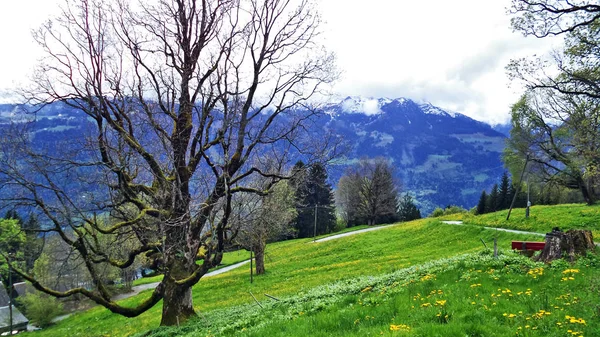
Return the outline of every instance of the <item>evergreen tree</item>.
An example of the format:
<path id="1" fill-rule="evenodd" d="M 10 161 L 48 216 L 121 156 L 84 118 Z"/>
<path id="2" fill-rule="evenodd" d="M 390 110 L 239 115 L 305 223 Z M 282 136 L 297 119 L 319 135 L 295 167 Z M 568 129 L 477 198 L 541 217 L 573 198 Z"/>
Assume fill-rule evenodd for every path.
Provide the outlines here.
<path id="1" fill-rule="evenodd" d="M 487 191 L 483 190 L 480 197 L 477 207 L 477 209 L 476 211 L 478 215 L 481 214 L 485 214 L 487 209 L 487 201 L 488 197 L 486 192 Z"/>
<path id="2" fill-rule="evenodd" d="M 295 223 L 295 227 L 297 231 L 298 237 L 304 238 L 313 236 L 315 229 L 315 209 L 317 214 L 316 233 L 318 235 L 325 234 L 331 232 L 335 226 L 336 222 L 334 200 L 333 193 L 331 185 L 327 183 L 327 172 L 324 166 L 318 163 L 312 165 L 307 169 L 304 164 L 297 163 L 295 167 L 297 173 L 295 176 L 293 184 L 296 188 L 296 201 L 297 217 Z"/>
<path id="3" fill-rule="evenodd" d="M 498 203 L 498 209 L 496 210 L 501 210 L 508 209 L 510 206 L 511 201 L 510 196 L 509 188 L 510 184 L 509 178 L 507 172 L 505 171 L 502 177 L 501 183 L 499 188 Z"/>
<path id="4" fill-rule="evenodd" d="M 494 212 L 498 210 L 499 192 L 499 188 L 497 184 L 494 184 L 493 188 L 492 189 L 488 198 L 488 202 L 486 207 L 486 211 L 489 212 Z"/>
<path id="5" fill-rule="evenodd" d="M 408 221 L 422 218 L 420 211 L 414 203 L 412 198 L 407 192 L 400 201 L 398 209 L 398 216 L 400 221 Z"/>

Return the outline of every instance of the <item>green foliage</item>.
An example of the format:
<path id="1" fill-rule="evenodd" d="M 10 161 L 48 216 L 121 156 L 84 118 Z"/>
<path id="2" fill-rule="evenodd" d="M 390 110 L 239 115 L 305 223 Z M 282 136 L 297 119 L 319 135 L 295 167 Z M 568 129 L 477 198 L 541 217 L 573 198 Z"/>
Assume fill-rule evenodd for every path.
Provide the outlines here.
<path id="1" fill-rule="evenodd" d="M 49 327 L 52 323 L 52 319 L 63 313 L 63 304 L 57 299 L 48 295 L 42 294 L 38 292 L 30 292 L 23 297 L 18 299 L 24 308 L 24 313 L 32 323 L 41 328 Z"/>
<path id="2" fill-rule="evenodd" d="M 433 218 L 439 217 L 444 215 L 444 210 L 442 208 L 438 207 L 431 213 L 430 217 L 435 217 Z"/>
<path id="3" fill-rule="evenodd" d="M 8 265 L 6 259 L 10 259 L 10 262 L 20 266 L 23 259 L 23 245 L 25 241 L 25 234 L 21 230 L 18 219 L 0 219 L 0 273 L 5 279 L 8 274 Z"/>
<path id="4" fill-rule="evenodd" d="M 335 207 L 333 192 L 331 185 L 327 181 L 327 172 L 325 167 L 318 162 L 307 168 L 302 162 L 298 162 L 293 169 L 294 178 L 291 183 L 295 190 L 296 207 L 297 215 L 294 224 L 299 238 L 313 237 L 315 229 L 315 211 L 317 220 L 316 225 L 316 234 L 320 235 L 332 232 L 336 224 Z"/>
<path id="5" fill-rule="evenodd" d="M 498 210 L 499 202 L 499 189 L 497 184 L 495 184 L 492 188 L 492 189 L 487 200 L 486 211 L 489 212 L 494 212 Z"/>
<path id="6" fill-rule="evenodd" d="M 476 214 L 485 214 L 487 211 L 487 194 L 485 190 L 483 191 L 482 191 L 478 204 L 476 208 Z"/>
<path id="7" fill-rule="evenodd" d="M 409 221 L 421 218 L 421 214 L 419 209 L 415 205 L 411 196 L 407 192 L 401 199 L 398 208 L 398 216 L 400 221 Z"/>
<path id="8" fill-rule="evenodd" d="M 452 205 L 450 206 L 449 206 L 444 209 L 437 207 L 434 211 L 434 212 L 429 216 L 434 218 L 438 217 L 451 215 L 456 214 L 470 213 L 469 212 L 469 211 L 459 206 Z"/>

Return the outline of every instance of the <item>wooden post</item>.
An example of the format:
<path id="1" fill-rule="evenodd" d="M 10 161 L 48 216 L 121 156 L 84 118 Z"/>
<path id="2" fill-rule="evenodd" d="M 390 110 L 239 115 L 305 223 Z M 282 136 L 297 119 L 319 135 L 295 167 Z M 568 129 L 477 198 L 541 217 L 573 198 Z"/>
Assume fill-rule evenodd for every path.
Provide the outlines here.
<path id="1" fill-rule="evenodd" d="M 317 206 L 315 203 L 314 218 L 314 229 L 313 242 L 316 242 L 316 238 L 317 224 Z"/>
<path id="2" fill-rule="evenodd" d="M 495 236 L 494 239 L 494 257 L 497 258 L 498 256 L 497 240 L 497 236 Z"/>
<path id="3" fill-rule="evenodd" d="M 9 301 L 9 335 L 12 336 L 13 334 L 13 312 L 12 308 L 13 304 L 12 273 L 11 262 L 9 259 L 8 264 L 8 271 L 9 285 L 8 289 Z M 9 252 L 8 256 L 9 258 L 11 254 Z"/>

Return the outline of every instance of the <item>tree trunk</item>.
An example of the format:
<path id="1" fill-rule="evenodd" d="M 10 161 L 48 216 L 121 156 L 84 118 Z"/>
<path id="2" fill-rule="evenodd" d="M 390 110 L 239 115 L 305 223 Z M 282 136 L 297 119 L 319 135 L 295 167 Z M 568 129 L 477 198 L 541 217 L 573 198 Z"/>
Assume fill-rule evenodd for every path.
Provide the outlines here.
<path id="1" fill-rule="evenodd" d="M 182 324 L 192 317 L 196 317 L 196 314 L 193 308 L 192 295 L 192 289 L 188 286 L 185 287 L 179 286 L 172 281 L 166 280 L 165 289 L 163 300 L 163 305 L 161 326 L 170 326 Z"/>
<path id="2" fill-rule="evenodd" d="M 196 265 L 195 261 L 197 246 L 193 245 L 191 240 L 185 241 L 187 227 L 184 220 L 177 226 L 173 226 L 166 231 L 165 246 L 165 271 L 163 281 L 165 286 L 163 297 L 163 305 L 161 326 L 170 326 L 182 324 L 192 317 L 197 317 L 193 308 L 192 293 L 191 285 L 178 285 L 176 281 L 184 280 L 192 275 Z M 180 217 L 185 219 L 185 215 Z"/>
<path id="3" fill-rule="evenodd" d="M 580 181 L 579 183 L 581 192 L 585 202 L 589 205 L 593 205 L 595 203 L 595 199 L 594 197 L 589 191 L 584 181 Z"/>
<path id="4" fill-rule="evenodd" d="M 545 246 L 538 258 L 538 261 L 549 262 L 553 260 L 568 257 L 569 261 L 573 262 L 576 255 L 583 255 L 589 250 L 594 251 L 595 247 L 591 231 L 587 230 L 570 230 L 565 233 L 556 228 L 551 233 L 547 233 L 545 242 Z"/>
<path id="5" fill-rule="evenodd" d="M 260 247 L 257 246 L 254 251 L 255 255 L 256 271 L 257 276 L 265 273 L 264 258 L 264 246 Z"/>

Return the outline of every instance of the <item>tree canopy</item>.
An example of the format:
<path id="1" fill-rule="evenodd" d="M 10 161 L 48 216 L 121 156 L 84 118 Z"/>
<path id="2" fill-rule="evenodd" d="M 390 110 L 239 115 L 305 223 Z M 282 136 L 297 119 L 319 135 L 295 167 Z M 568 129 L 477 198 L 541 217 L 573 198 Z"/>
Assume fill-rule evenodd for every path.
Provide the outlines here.
<path id="1" fill-rule="evenodd" d="M 564 40 L 564 47 L 549 55 L 513 60 L 507 68 L 511 77 L 525 85 L 525 93 L 512 109 L 512 132 L 504 158 L 509 166 L 524 166 L 526 160 L 530 163 L 529 172 L 535 174 L 542 182 L 580 190 L 583 199 L 591 205 L 598 199 L 599 168 L 600 110 L 600 53 L 600 6 L 594 2 L 587 1 L 531 0 L 514 0 L 511 8 L 513 28 L 525 35 L 544 37 L 560 35 Z"/>

